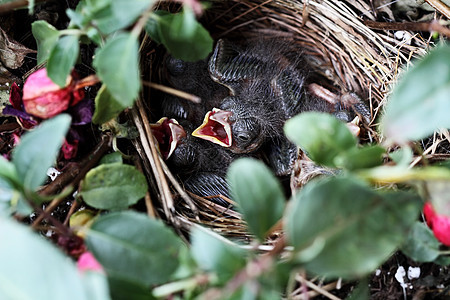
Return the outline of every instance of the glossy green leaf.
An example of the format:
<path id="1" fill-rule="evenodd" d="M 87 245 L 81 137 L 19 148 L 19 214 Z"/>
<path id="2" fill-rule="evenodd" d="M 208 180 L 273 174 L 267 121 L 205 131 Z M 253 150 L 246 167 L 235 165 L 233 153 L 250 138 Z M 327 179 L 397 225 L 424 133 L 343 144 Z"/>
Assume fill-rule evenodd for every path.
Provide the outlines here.
<path id="1" fill-rule="evenodd" d="M 138 49 L 139 47 L 137 38 L 129 33 L 122 32 L 117 34 L 106 42 L 105 46 L 96 53 L 93 64 L 97 71 L 97 75 L 107 87 L 109 93 L 123 105 L 127 107 L 131 107 L 138 95 L 141 86 L 138 57 Z"/>
<path id="2" fill-rule="evenodd" d="M 47 60 L 53 48 L 57 42 L 60 35 L 59 31 L 54 27 L 45 21 L 40 20 L 32 23 L 32 33 L 37 43 L 37 52 L 38 50 L 37 59 L 38 64 L 42 63 Z"/>
<path id="3" fill-rule="evenodd" d="M 289 241 L 298 252 L 309 247 L 319 240 L 323 241 L 323 246 L 320 251 L 307 262 L 303 262 L 306 269 L 320 275 L 335 277 L 352 278 L 360 277 L 371 272 L 388 258 L 404 240 L 407 233 L 416 220 L 421 207 L 421 201 L 419 197 L 413 194 L 405 192 L 376 192 L 365 184 L 352 177 L 336 177 L 308 183 L 293 199 L 292 207 L 288 211 L 286 223 L 286 229 Z"/>
<path id="4" fill-rule="evenodd" d="M 105 276 L 98 275 L 95 284 L 78 271 L 74 263 L 58 249 L 28 228 L 9 219 L 0 216 L 0 237 L 1 241 L 0 248 L 0 299 L 36 299 L 37 295 L 41 299 L 55 300 L 66 299 L 110 299 Z"/>
<path id="5" fill-rule="evenodd" d="M 308 156 L 314 161 L 319 164 L 328 166 L 335 167 L 335 158 L 339 155 L 356 147 L 357 143 L 356 139 L 351 133 L 345 124 L 334 117 L 328 114 L 316 112 L 305 112 L 290 119 L 285 123 L 284 130 L 287 137 L 307 152 Z"/>
<path id="6" fill-rule="evenodd" d="M 244 219 L 247 223 L 250 231 L 262 242 L 269 231 L 282 217 L 286 201 L 282 188 L 279 182 L 271 172 L 269 168 L 260 161 L 248 158 L 242 158 L 233 162 L 230 167 L 227 174 L 227 180 L 230 186 L 230 191 L 233 200 L 237 202 L 239 211 L 243 213 Z"/>
<path id="7" fill-rule="evenodd" d="M 172 14 L 162 11 L 158 11 L 151 17 L 146 26 L 147 33 L 156 41 L 163 44 L 171 55 L 185 61 L 195 61 L 206 58 L 208 54 L 212 51 L 213 45 L 213 41 L 209 33 L 195 18 L 195 16 L 191 9 L 184 7 L 182 13 Z"/>
<path id="8" fill-rule="evenodd" d="M 422 139 L 430 135 L 436 130 L 440 128 L 450 128 L 450 119 L 447 112 L 450 110 L 450 102 L 448 101 L 450 93 L 450 45 L 441 45 L 433 50 L 426 56 L 418 62 L 404 74 L 394 89 L 385 108 L 385 113 L 382 118 L 381 123 L 381 128 L 384 134 L 389 141 L 403 144 L 409 141 Z"/>
<path id="9" fill-rule="evenodd" d="M 92 120 L 93 124 L 102 124 L 107 122 L 116 117 L 126 108 L 130 106 L 130 102 L 126 101 L 122 98 L 117 98 L 113 97 L 107 88 L 106 85 L 102 85 L 95 98 L 95 111 Z"/>
<path id="10" fill-rule="evenodd" d="M 225 282 L 233 277 L 233 275 L 244 267 L 246 263 L 246 251 L 238 247 L 210 230 L 196 226 L 191 231 L 191 242 L 192 240 L 191 252 L 193 257 L 197 263 L 203 270 L 216 273 L 216 274 L 221 282 Z"/>
<path id="11" fill-rule="evenodd" d="M 428 226 L 421 222 L 416 222 L 409 233 L 407 238 L 401 248 L 402 252 L 414 260 L 420 262 L 430 262 L 435 260 L 439 256 L 440 252 L 439 253 L 440 242 L 435 238 L 433 233 L 428 227 Z"/>
<path id="12" fill-rule="evenodd" d="M 24 187 L 30 191 L 34 191 L 45 181 L 48 168 L 54 164 L 71 122 L 71 117 L 66 114 L 61 114 L 53 118 L 42 122 L 40 126 L 36 128 L 32 131 L 23 135 L 19 145 L 13 150 L 12 159 L 16 169 L 18 177 L 21 178 Z"/>
<path id="13" fill-rule="evenodd" d="M 360 148 L 351 148 L 350 150 L 343 152 L 335 158 L 334 162 L 336 166 L 351 170 L 363 169 L 375 167 L 381 165 L 383 161 L 383 155 L 386 151 L 383 147 L 376 145 L 371 145 L 367 146 L 364 146 Z"/>
<path id="14" fill-rule="evenodd" d="M 47 67 L 47 73 L 50 79 L 55 83 L 61 87 L 65 87 L 67 84 L 67 79 L 78 57 L 79 51 L 79 40 L 78 36 L 72 35 L 67 35 L 61 37 L 57 42 L 53 48 L 48 59 Z"/>
<path id="15" fill-rule="evenodd" d="M 111 210 L 122 209 L 134 204 L 139 200 L 144 197 L 147 191 L 147 185 L 145 176 L 133 166 L 120 163 L 113 163 L 109 164 L 104 164 L 90 170 L 86 175 L 80 187 L 80 194 L 84 201 L 91 206 L 98 209 L 107 209 Z"/>
<path id="16" fill-rule="evenodd" d="M 167 282 L 179 265 L 178 256 L 180 249 L 184 245 L 179 238 L 165 225 L 159 220 L 151 219 L 144 214 L 128 211 L 112 213 L 99 217 L 93 224 L 87 234 L 85 243 L 105 269 L 109 277 L 118 278 L 135 284 L 148 286 Z"/>

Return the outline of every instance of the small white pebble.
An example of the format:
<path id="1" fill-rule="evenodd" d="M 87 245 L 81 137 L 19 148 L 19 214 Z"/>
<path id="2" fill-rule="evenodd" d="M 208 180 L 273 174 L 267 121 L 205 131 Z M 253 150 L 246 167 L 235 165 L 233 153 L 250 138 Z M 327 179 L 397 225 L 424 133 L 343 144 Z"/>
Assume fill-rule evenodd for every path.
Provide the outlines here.
<path id="1" fill-rule="evenodd" d="M 408 269 L 408 279 L 413 279 L 418 278 L 420 277 L 420 273 L 421 273 L 420 267 L 411 267 L 411 265 Z"/>
<path id="2" fill-rule="evenodd" d="M 412 36 L 409 32 L 405 32 L 403 39 L 403 42 L 404 40 L 406 44 L 410 45 L 412 40 Z"/>
<path id="3" fill-rule="evenodd" d="M 394 34 L 395 38 L 399 40 L 402 40 L 403 39 L 405 35 L 405 31 L 396 31 Z"/>
<path id="4" fill-rule="evenodd" d="M 404 281 L 404 277 L 406 274 L 406 272 L 403 266 L 400 266 L 397 270 L 395 276 L 396 280 L 399 282 L 402 287 L 402 288 L 406 288 L 407 286 Z"/>
<path id="5" fill-rule="evenodd" d="M 375 275 L 378 276 L 381 274 L 381 270 L 379 269 L 378 269 L 375 271 Z"/>
<path id="6" fill-rule="evenodd" d="M 61 175 L 61 172 L 60 172 L 56 169 L 52 167 L 50 167 L 47 171 L 47 176 L 49 176 L 50 177 L 53 182 L 60 173 Z"/>

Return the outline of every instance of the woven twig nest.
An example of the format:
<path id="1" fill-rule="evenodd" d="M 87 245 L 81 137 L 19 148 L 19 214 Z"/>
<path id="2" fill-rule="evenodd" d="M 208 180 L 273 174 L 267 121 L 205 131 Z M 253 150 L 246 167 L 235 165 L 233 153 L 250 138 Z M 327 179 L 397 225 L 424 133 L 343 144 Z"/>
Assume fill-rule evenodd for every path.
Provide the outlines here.
<path id="1" fill-rule="evenodd" d="M 279 37 L 298 46 L 308 58 L 318 83 L 336 95 L 355 93 L 360 96 L 370 109 L 371 115 L 370 121 L 362 126 L 360 138 L 362 142 L 376 142 L 380 140 L 376 130 L 376 121 L 391 86 L 396 80 L 400 68 L 412 58 L 423 55 L 428 43 L 412 31 L 409 40 L 396 40 L 392 33 L 372 30 L 364 25 L 364 20 L 377 20 L 370 6 L 363 1 L 296 1 L 290 0 L 268 1 L 215 1 L 202 17 L 201 21 L 216 41 L 221 38 L 234 39 L 246 39 L 266 37 Z M 147 208 L 150 214 L 158 214 L 183 231 L 188 230 L 193 223 L 200 223 L 224 235 L 247 238 L 246 228 L 238 213 L 216 204 L 208 199 L 196 196 L 184 190 L 182 185 L 170 171 L 158 154 L 151 133 L 149 123 L 155 121 L 150 112 L 152 106 L 157 100 L 151 90 L 145 92 L 133 112 L 133 119 L 141 134 L 135 144 L 143 162 L 143 167 L 152 184 L 152 199 L 147 199 Z M 145 43 L 142 50 L 143 70 L 152 82 L 158 81 L 154 75 L 163 56 L 153 43 Z M 293 177 L 300 176 L 301 170 L 297 170 Z M 306 168 L 307 164 L 297 165 Z"/>

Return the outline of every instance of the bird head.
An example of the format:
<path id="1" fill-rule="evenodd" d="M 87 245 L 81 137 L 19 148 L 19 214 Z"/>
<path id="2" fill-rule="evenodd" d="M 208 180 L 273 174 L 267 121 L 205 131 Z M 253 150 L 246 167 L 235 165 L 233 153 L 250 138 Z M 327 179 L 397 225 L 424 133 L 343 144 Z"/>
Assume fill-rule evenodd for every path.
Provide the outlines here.
<path id="1" fill-rule="evenodd" d="M 153 135 L 157 143 L 159 151 L 164 159 L 167 160 L 174 152 L 181 140 L 186 137 L 186 133 L 184 129 L 175 119 L 170 119 L 166 117 L 160 119 L 157 123 L 151 124 L 150 125 Z"/>
<path id="2" fill-rule="evenodd" d="M 220 109 L 215 108 L 206 114 L 203 122 L 191 135 L 217 144 L 230 149 L 233 153 L 249 153 L 258 149 L 264 141 L 266 135 L 262 134 L 263 128 L 261 117 L 251 106 L 249 107 L 236 96 L 231 96 L 224 99 Z"/>

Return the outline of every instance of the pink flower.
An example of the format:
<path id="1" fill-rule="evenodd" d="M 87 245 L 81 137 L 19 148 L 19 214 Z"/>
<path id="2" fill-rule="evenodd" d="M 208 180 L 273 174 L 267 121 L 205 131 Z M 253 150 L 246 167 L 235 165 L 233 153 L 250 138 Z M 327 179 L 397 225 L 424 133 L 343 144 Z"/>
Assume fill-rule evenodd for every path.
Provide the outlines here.
<path id="1" fill-rule="evenodd" d="M 442 215 L 437 214 L 429 201 L 424 206 L 423 210 L 427 224 L 432 230 L 436 238 L 443 244 L 450 247 L 450 216 Z"/>
<path id="2" fill-rule="evenodd" d="M 56 84 L 47 76 L 47 70 L 44 68 L 35 72 L 28 77 L 23 88 L 23 103 L 26 112 L 37 117 L 44 119 L 50 118 L 66 110 L 71 106 L 75 105 L 84 98 L 84 92 L 81 88 L 76 88 L 76 75 L 74 72 L 68 76 L 65 87 L 61 88 Z"/>
<path id="3" fill-rule="evenodd" d="M 100 264 L 95 258 L 91 252 L 87 251 L 82 254 L 81 255 L 78 260 L 77 264 L 78 270 L 83 271 L 81 272 L 88 271 L 94 271 L 103 273 L 104 272 L 103 268 Z"/>

